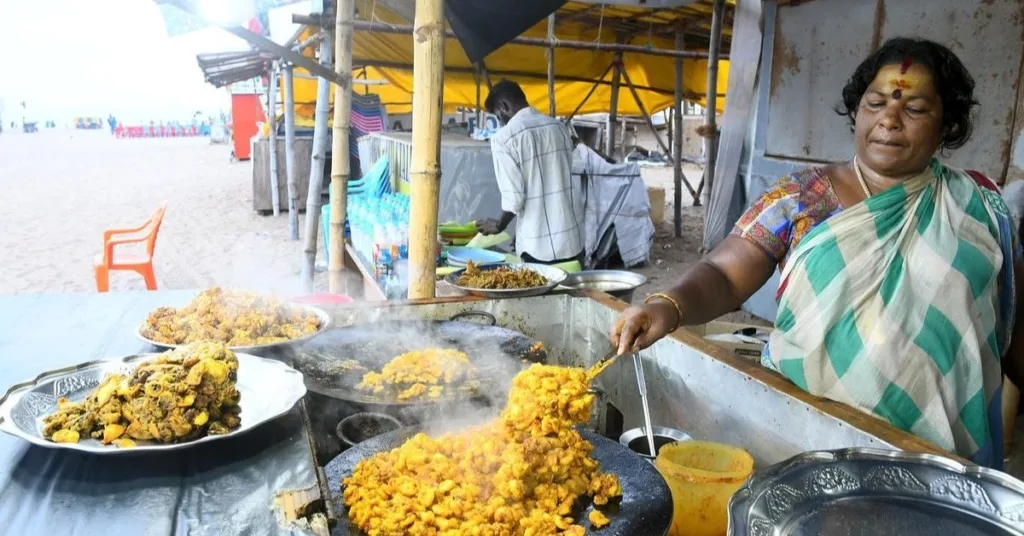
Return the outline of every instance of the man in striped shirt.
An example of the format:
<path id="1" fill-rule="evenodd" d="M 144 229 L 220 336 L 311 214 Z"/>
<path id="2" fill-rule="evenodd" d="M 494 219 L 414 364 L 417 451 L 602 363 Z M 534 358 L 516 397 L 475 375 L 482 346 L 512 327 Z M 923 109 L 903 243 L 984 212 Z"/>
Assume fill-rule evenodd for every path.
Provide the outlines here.
<path id="1" fill-rule="evenodd" d="M 480 225 L 483 233 L 500 233 L 516 218 L 516 249 L 523 261 L 551 264 L 575 260 L 582 262 L 584 257 L 584 195 L 581 181 L 572 179 L 571 170 L 573 142 L 568 128 L 558 120 L 550 117 L 529 106 L 525 94 L 518 84 L 504 79 L 493 86 L 485 102 L 486 110 L 497 116 L 503 127 L 491 140 L 492 156 L 502 201 L 502 214 L 500 220 L 487 220 Z"/>

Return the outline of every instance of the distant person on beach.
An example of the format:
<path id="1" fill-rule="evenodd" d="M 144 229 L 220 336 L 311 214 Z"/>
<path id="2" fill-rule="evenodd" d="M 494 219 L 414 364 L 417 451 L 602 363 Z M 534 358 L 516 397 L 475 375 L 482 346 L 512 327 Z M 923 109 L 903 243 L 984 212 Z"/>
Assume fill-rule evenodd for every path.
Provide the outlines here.
<path id="1" fill-rule="evenodd" d="M 107 117 L 107 122 L 109 126 L 111 135 L 112 134 L 113 136 L 118 123 L 115 117 L 111 114 Z"/>

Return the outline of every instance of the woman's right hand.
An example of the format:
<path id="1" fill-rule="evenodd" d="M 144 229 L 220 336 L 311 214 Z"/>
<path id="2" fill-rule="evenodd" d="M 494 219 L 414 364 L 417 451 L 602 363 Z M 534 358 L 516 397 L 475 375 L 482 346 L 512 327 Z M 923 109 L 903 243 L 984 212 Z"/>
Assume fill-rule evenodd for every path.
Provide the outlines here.
<path id="1" fill-rule="evenodd" d="M 673 304 L 664 300 L 654 300 L 642 306 L 633 306 L 622 312 L 615 322 L 610 334 L 610 340 L 617 349 L 619 355 L 635 352 L 646 348 L 675 330 L 679 324 L 678 312 Z"/>

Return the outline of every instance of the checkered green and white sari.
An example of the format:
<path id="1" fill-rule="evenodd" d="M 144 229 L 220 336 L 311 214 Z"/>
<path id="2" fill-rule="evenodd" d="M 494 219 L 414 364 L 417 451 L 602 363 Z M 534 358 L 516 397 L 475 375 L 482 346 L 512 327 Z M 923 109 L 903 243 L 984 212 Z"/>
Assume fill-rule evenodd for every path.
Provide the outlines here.
<path id="1" fill-rule="evenodd" d="M 1002 466 L 1001 387 L 1002 379 L 1000 357 L 1007 346 L 1014 316 L 1013 293 L 1012 238 L 1007 209 L 998 194 L 982 188 L 964 172 L 933 163 L 923 174 L 838 213 L 815 227 L 794 249 L 782 273 L 776 327 L 764 360 L 807 392 L 851 405 L 983 465 Z"/>

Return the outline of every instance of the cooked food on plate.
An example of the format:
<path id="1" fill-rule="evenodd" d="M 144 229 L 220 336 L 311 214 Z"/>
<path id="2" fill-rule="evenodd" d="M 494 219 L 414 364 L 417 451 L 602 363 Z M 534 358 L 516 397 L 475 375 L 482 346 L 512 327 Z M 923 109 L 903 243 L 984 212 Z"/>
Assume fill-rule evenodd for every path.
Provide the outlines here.
<path id="1" fill-rule="evenodd" d="M 141 334 L 150 340 L 166 344 L 184 344 L 201 341 L 218 341 L 233 347 L 283 342 L 314 333 L 321 327 L 321 319 L 315 314 L 276 298 L 247 291 L 231 290 L 215 287 L 202 292 L 183 308 L 161 307 L 152 312 L 141 329 Z"/>
<path id="2" fill-rule="evenodd" d="M 400 447 L 360 461 L 349 478 L 344 480 L 344 500 L 350 520 L 360 529 L 370 535 L 441 534 L 584 535 L 584 527 L 574 523 L 573 506 L 582 495 L 592 497 L 594 505 L 603 506 L 623 495 L 617 476 L 601 473 L 597 462 L 589 456 L 593 448 L 572 426 L 588 419 L 594 396 L 588 393 L 588 378 L 584 370 L 535 364 L 515 376 L 508 403 L 498 419 L 463 431 L 434 438 L 420 432 Z M 610 522 L 603 513 L 589 515 L 591 526 L 598 529 Z"/>
<path id="3" fill-rule="evenodd" d="M 521 289 L 545 286 L 548 282 L 545 277 L 533 270 L 525 267 L 501 266 L 492 269 L 482 270 L 470 260 L 465 270 L 456 281 L 459 286 L 477 289 Z"/>
<path id="4" fill-rule="evenodd" d="M 154 359 L 140 363 L 130 374 L 107 374 L 96 388 L 81 402 L 71 402 L 64 398 L 58 399 L 58 410 L 44 418 L 43 435 L 56 443 L 78 443 L 81 439 L 92 438 L 124 448 L 134 447 L 136 440 L 148 440 L 164 443 L 186 442 L 208 435 L 226 434 L 240 425 L 240 394 L 236 388 L 238 361 L 234 353 L 222 343 L 205 342 L 187 345 L 159 355 Z"/>
<path id="5" fill-rule="evenodd" d="M 473 392 L 480 386 L 477 370 L 469 360 L 466 354 L 457 350 L 432 348 L 405 353 L 394 358 L 383 367 L 380 372 L 371 371 L 366 373 L 356 388 L 377 394 L 389 391 L 395 392 L 398 400 L 433 399 L 442 397 L 446 391 Z"/>

